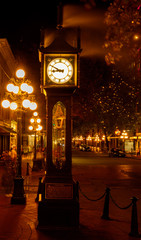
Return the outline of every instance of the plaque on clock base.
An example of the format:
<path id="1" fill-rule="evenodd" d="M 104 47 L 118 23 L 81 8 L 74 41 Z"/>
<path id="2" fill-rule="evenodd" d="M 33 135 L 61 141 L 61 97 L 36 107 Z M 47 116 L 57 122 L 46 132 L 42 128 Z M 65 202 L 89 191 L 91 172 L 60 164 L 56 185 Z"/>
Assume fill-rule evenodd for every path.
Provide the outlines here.
<path id="1" fill-rule="evenodd" d="M 44 229 L 48 230 L 70 228 L 77 228 L 79 225 L 79 203 L 78 188 L 78 184 L 72 180 L 68 182 L 50 182 L 42 183 L 42 193 L 39 194 L 38 213 L 38 220 L 37 229 Z"/>

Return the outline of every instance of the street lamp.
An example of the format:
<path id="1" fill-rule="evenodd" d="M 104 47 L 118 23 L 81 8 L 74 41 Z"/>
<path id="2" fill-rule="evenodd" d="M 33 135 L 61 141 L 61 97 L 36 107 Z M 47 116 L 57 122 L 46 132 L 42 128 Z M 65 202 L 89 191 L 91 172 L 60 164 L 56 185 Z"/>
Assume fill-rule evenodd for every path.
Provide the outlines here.
<path id="1" fill-rule="evenodd" d="M 32 171 L 34 171 L 38 168 L 37 166 L 36 151 L 36 135 L 37 131 L 41 131 L 42 130 L 42 126 L 40 125 L 41 121 L 41 120 L 38 116 L 38 112 L 34 112 L 33 115 L 33 116 L 30 120 L 31 126 L 29 126 L 29 130 L 32 131 L 34 131 L 35 135 L 34 142 L 34 151 L 33 166 Z"/>
<path id="2" fill-rule="evenodd" d="M 16 73 L 16 79 L 12 78 L 6 88 L 7 90 L 6 95 L 7 97 L 8 98 L 2 101 L 2 106 L 5 108 L 10 108 L 11 110 L 15 110 L 17 113 L 17 162 L 16 177 L 14 180 L 14 189 L 11 201 L 12 204 L 24 204 L 26 203 L 26 199 L 24 191 L 24 180 L 22 177 L 22 154 L 21 150 L 22 140 L 22 117 L 23 107 L 26 108 L 31 108 L 29 109 L 34 110 L 37 108 L 37 104 L 31 100 L 33 100 L 33 94 L 31 97 L 30 95 L 33 91 L 33 87 L 29 85 L 30 81 L 25 79 L 25 77 L 24 79 L 25 73 L 22 69 L 18 69 Z M 24 84 L 26 84 L 26 88 L 23 88 Z"/>
<path id="3" fill-rule="evenodd" d="M 120 138 L 123 139 L 123 150 L 125 150 L 125 140 L 128 139 L 128 132 L 127 134 L 126 130 L 123 130 L 122 134 L 121 134 Z"/>

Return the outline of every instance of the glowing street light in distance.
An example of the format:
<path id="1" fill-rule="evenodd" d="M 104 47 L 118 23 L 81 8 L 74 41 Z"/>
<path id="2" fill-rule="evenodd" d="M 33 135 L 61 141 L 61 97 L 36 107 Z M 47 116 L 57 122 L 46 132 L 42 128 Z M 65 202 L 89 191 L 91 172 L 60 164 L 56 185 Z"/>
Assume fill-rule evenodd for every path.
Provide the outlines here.
<path id="1" fill-rule="evenodd" d="M 35 112 L 34 111 L 33 116 L 37 117 L 35 116 L 38 116 L 38 112 Z"/>
<path id="2" fill-rule="evenodd" d="M 37 123 L 40 123 L 41 121 L 41 119 L 39 117 L 37 120 Z"/>
<path id="3" fill-rule="evenodd" d="M 29 130 L 33 130 L 33 126 L 29 126 Z"/>
<path id="4" fill-rule="evenodd" d="M 34 123 L 34 118 L 31 118 L 30 121 L 32 123 Z"/>
<path id="5" fill-rule="evenodd" d="M 38 129 L 37 127 L 36 131 L 41 131 L 42 130 L 42 126 L 40 125 L 38 125 Z"/>

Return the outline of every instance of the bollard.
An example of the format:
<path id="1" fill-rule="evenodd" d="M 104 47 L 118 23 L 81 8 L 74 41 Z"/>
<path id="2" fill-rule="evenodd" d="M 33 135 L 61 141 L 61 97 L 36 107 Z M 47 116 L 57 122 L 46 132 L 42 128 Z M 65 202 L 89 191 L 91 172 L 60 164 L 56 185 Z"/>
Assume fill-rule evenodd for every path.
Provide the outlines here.
<path id="1" fill-rule="evenodd" d="M 132 200 L 132 208 L 131 223 L 131 232 L 129 234 L 130 236 L 135 237 L 139 237 L 141 236 L 138 231 L 138 222 L 137 211 L 137 207 L 136 203 L 138 199 L 135 197 L 133 197 Z"/>
<path id="2" fill-rule="evenodd" d="M 27 161 L 27 165 L 26 176 L 29 176 L 29 163 Z"/>
<path id="3" fill-rule="evenodd" d="M 111 219 L 109 217 L 109 202 L 110 188 L 106 188 L 106 192 L 104 205 L 103 214 L 101 218 L 107 220 Z"/>

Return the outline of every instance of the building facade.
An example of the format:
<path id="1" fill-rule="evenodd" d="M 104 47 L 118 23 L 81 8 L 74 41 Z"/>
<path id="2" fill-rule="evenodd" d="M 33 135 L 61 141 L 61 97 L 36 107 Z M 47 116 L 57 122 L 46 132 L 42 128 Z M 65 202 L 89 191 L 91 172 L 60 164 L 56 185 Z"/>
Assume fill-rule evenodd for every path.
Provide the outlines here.
<path id="1" fill-rule="evenodd" d="M 0 155 L 1 155 L 3 151 L 9 150 L 12 146 L 16 146 L 16 123 L 15 118 L 16 120 L 15 112 L 8 109 L 3 109 L 1 103 L 4 98 L 5 93 L 6 89 L 6 86 L 10 78 L 14 76 L 16 67 L 16 61 L 12 52 L 9 44 L 7 40 L 8 39 L 3 38 L 1 39 L 0 40 Z"/>

